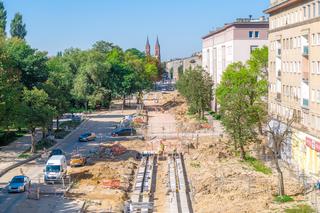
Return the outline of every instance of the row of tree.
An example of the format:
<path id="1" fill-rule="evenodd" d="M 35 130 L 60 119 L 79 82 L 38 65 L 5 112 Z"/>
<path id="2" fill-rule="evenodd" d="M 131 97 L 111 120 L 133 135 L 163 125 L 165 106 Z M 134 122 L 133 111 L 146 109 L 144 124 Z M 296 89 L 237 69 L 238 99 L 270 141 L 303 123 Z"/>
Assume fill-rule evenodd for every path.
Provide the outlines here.
<path id="1" fill-rule="evenodd" d="M 279 179 L 279 195 L 284 195 L 284 183 L 283 174 L 279 162 L 282 147 L 285 145 L 292 133 L 291 128 L 298 119 L 295 114 L 285 119 L 280 119 L 273 115 L 268 115 L 267 107 L 268 87 L 268 47 L 263 47 L 253 51 L 250 58 L 245 64 L 238 62 L 229 65 L 223 73 L 221 82 L 217 85 L 215 90 L 213 91 L 213 85 L 210 76 L 199 67 L 195 69 L 187 71 L 182 75 L 177 83 L 177 87 L 179 91 L 186 99 L 188 103 L 190 113 L 197 113 L 199 118 L 204 118 L 204 110 L 210 110 L 210 103 L 212 99 L 212 90 L 217 98 L 222 123 L 233 142 L 236 151 L 239 151 L 242 159 L 246 161 L 248 145 L 254 143 L 261 147 L 265 147 L 270 151 Z M 269 143 L 262 145 L 261 143 L 267 135 L 269 139 Z"/>
<path id="2" fill-rule="evenodd" d="M 73 109 L 84 109 L 109 106 L 113 98 L 122 98 L 125 105 L 125 97 L 135 93 L 142 94 L 143 90 L 151 89 L 153 81 L 157 79 L 160 75 L 158 68 L 158 61 L 154 58 L 150 57 L 146 57 L 144 53 L 136 49 L 129 49 L 125 51 L 118 46 L 108 42 L 103 41 L 99 41 L 94 44 L 91 49 L 83 50 L 72 48 L 59 53 L 54 57 L 49 57 L 46 52 L 42 52 L 33 48 L 23 39 L 27 32 L 18 27 L 19 36 L 12 34 L 11 38 L 6 37 L 4 33 L 0 38 L 0 129 L 8 130 L 14 128 L 28 128 L 32 135 L 32 147 L 31 152 L 35 151 L 35 137 L 36 128 L 42 127 L 44 133 L 51 129 L 52 125 L 52 119 L 57 117 L 57 126 L 59 127 L 59 118 L 64 112 L 69 112 Z M 2 4 L 0 2 L 0 24 L 6 22 L 1 19 L 6 15 L 1 8 Z M 26 29 L 24 23 L 22 28 Z"/>
<path id="3" fill-rule="evenodd" d="M 10 25 L 10 33 L 12 37 L 17 37 L 23 39 L 24 39 L 27 33 L 26 29 L 26 25 L 23 23 L 23 19 L 21 14 L 20 13 L 16 13 L 13 18 Z M 5 35 L 6 34 L 7 16 L 7 12 L 5 9 L 3 2 L 0 1 L 0 33 L 1 35 Z"/>

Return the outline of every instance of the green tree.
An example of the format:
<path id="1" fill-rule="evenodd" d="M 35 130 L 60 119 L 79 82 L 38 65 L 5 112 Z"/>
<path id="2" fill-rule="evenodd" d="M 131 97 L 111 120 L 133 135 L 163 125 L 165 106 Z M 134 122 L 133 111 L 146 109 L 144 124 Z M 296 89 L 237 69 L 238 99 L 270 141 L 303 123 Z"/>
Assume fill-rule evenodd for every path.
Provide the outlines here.
<path id="1" fill-rule="evenodd" d="M 251 56 L 247 63 L 248 63 L 249 67 L 252 71 L 257 72 L 257 74 L 258 76 L 264 78 L 262 79 L 268 80 L 268 47 L 264 46 L 262 48 L 258 48 L 254 50 L 251 54 Z"/>
<path id="2" fill-rule="evenodd" d="M 48 76 L 48 72 L 47 68 L 46 63 L 48 59 L 47 57 L 47 53 L 43 52 L 40 52 L 35 49 L 31 48 L 25 41 L 18 38 L 12 38 L 5 41 L 7 42 L 6 46 L 9 56 L 12 60 L 12 69 L 18 69 L 21 73 L 21 83 L 29 89 L 33 88 L 34 86 L 39 87 L 47 80 Z"/>
<path id="3" fill-rule="evenodd" d="M 10 127 L 16 126 L 19 120 L 20 102 L 20 93 L 21 89 L 20 78 L 20 73 L 17 69 L 12 69 L 11 66 L 12 62 L 8 56 L 5 45 L 5 39 L 0 37 L 0 126 L 8 131 Z M 7 132 L 6 135 L 7 137 Z"/>
<path id="4" fill-rule="evenodd" d="M 222 79 L 216 91 L 216 95 L 220 108 L 220 112 L 222 115 L 222 123 L 233 140 L 236 149 L 240 148 L 241 158 L 245 160 L 246 156 L 245 146 L 249 143 L 256 141 L 257 137 L 256 129 L 260 120 L 260 116 L 265 109 L 261 103 L 267 87 L 266 81 L 258 79 L 257 72 L 252 72 L 252 70 L 248 68 L 240 62 L 229 65 L 223 74 Z"/>
<path id="5" fill-rule="evenodd" d="M 197 113 L 199 119 L 204 119 L 204 112 L 210 108 L 212 97 L 212 91 L 213 83 L 211 78 L 208 73 L 204 71 L 201 67 L 196 67 L 198 68 L 187 70 L 181 77 L 177 83 L 177 88 L 180 93 L 185 97 L 188 103 L 189 107 L 189 112 L 193 113 Z"/>
<path id="6" fill-rule="evenodd" d="M 5 35 L 6 33 L 5 29 L 6 30 L 7 17 L 7 13 L 4 7 L 4 5 L 2 1 L 0 1 L 0 33 L 1 35 Z"/>
<path id="7" fill-rule="evenodd" d="M 22 117 L 24 121 L 26 126 L 27 126 L 31 133 L 31 152 L 34 153 L 36 152 L 36 142 L 35 135 L 37 126 L 38 127 L 42 127 L 44 128 L 48 126 L 52 121 L 52 119 L 55 114 L 55 109 L 51 106 L 49 104 L 48 99 L 48 95 L 44 90 L 38 89 L 34 87 L 33 89 L 29 90 L 26 87 L 23 91 L 22 98 L 23 96 L 23 117 Z"/>
<path id="8" fill-rule="evenodd" d="M 10 28 L 10 32 L 12 37 L 16 37 L 22 39 L 24 39 L 27 34 L 26 26 L 24 22 L 23 24 L 22 15 L 20 13 L 16 13 L 11 23 Z"/>
<path id="9" fill-rule="evenodd" d="M 44 83 L 44 88 L 47 93 L 49 97 L 49 102 L 51 106 L 54 106 L 57 112 L 56 121 L 57 119 L 57 130 L 59 130 L 59 117 L 68 111 L 70 107 L 71 97 L 71 93 L 73 78 L 73 76 L 68 65 L 63 62 L 63 57 L 52 57 L 47 63 L 49 74 L 48 80 Z"/>

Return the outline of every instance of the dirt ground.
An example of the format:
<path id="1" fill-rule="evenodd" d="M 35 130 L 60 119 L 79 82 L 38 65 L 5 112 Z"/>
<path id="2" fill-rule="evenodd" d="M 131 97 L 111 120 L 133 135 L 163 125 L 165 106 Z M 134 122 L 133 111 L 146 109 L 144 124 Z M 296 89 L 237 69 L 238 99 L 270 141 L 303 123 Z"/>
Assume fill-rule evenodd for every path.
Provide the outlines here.
<path id="1" fill-rule="evenodd" d="M 291 205 L 294 206 L 296 202 L 284 205 L 278 204 L 273 201 L 277 191 L 277 176 L 275 172 L 271 175 L 267 175 L 255 171 L 250 166 L 239 160 L 239 157 L 234 155 L 229 147 L 222 141 L 211 138 L 200 138 L 199 148 L 191 150 L 190 153 L 185 155 L 185 161 L 188 177 L 192 187 L 192 198 L 195 212 L 204 213 L 218 212 L 225 213 L 242 212 L 246 213 L 263 212 L 283 212 L 283 209 Z M 303 196 L 294 196 L 302 192 L 302 187 L 289 174 L 285 173 L 286 191 L 287 195 L 292 195 L 296 201 L 303 200 Z"/>
<path id="2" fill-rule="evenodd" d="M 107 211 L 122 212 L 124 201 L 128 199 L 128 193 L 132 187 L 135 171 L 139 162 L 139 161 L 135 159 L 136 153 L 144 150 L 145 142 L 138 140 L 132 141 L 120 142 L 118 143 L 127 148 L 127 152 L 119 156 L 115 156 L 114 158 L 93 157 L 88 160 L 88 166 L 72 168 L 70 174 L 75 183 L 71 190 L 70 190 L 67 197 L 86 201 L 86 212 L 92 212 Z M 116 187 L 115 189 L 105 188 L 104 182 L 110 180 L 120 180 L 120 187 Z"/>

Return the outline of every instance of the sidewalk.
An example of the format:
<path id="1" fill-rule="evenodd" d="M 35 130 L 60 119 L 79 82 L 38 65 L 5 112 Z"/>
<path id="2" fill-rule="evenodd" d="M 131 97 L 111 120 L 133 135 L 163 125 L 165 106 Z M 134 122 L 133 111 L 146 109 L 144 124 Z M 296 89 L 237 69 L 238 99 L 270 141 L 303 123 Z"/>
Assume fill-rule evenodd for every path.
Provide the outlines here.
<path id="1" fill-rule="evenodd" d="M 1 146 L 0 155 L 0 172 L 4 169 L 12 165 L 21 161 L 26 160 L 23 158 L 18 158 L 19 155 L 30 148 L 31 144 L 31 134 L 27 134 L 22 137 L 19 138 L 13 142 L 6 146 L 2 147 Z M 37 131 L 36 136 L 36 140 L 38 141 L 42 138 L 42 134 L 41 131 Z"/>

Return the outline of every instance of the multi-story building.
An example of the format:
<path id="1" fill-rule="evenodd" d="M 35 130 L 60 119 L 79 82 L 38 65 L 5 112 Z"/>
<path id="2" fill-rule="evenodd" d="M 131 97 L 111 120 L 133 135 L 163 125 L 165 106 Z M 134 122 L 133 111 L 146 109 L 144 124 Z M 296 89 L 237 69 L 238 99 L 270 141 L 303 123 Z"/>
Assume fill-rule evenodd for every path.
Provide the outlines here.
<path id="1" fill-rule="evenodd" d="M 212 76 L 215 88 L 219 84 L 223 72 L 229 64 L 239 61 L 245 63 L 250 57 L 251 53 L 254 49 L 268 44 L 268 35 L 269 25 L 268 21 L 263 16 L 259 19 L 254 19 L 250 18 L 238 18 L 235 22 L 227 24 L 204 36 L 202 39 L 203 46 L 202 51 L 202 66 Z M 215 98 L 213 96 L 212 108 L 217 111 L 217 106 Z"/>
<path id="2" fill-rule="evenodd" d="M 184 73 L 185 71 L 189 69 L 193 69 L 199 66 L 200 67 L 202 67 L 202 57 L 201 52 L 196 52 L 198 53 L 194 53 L 192 56 L 184 58 L 174 59 L 166 62 L 166 70 L 168 73 L 170 78 L 174 81 L 180 80 L 179 79 L 180 75 Z"/>
<path id="3" fill-rule="evenodd" d="M 270 15 L 270 20 L 269 40 L 270 44 L 269 51 L 269 90 L 268 107 L 269 113 L 279 120 L 284 120 L 293 115 L 298 115 L 299 121 L 294 124 L 293 135 L 283 149 L 283 157 L 289 163 L 305 173 L 318 176 L 320 175 L 320 0 L 271 0 L 271 6 L 265 12 Z"/>

